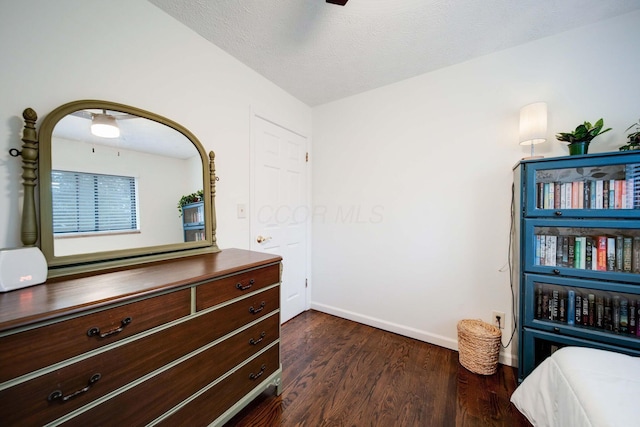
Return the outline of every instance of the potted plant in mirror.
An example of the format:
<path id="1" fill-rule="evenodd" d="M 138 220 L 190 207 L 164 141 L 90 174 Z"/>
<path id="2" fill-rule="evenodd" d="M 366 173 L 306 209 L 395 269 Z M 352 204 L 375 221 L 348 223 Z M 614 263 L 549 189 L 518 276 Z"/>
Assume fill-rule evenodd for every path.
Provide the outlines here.
<path id="1" fill-rule="evenodd" d="M 183 195 L 179 201 L 177 206 L 180 216 L 180 218 L 183 214 L 183 207 L 186 205 L 197 202 L 203 200 L 203 190 L 199 190 L 199 191 L 187 195 Z"/>
<path id="2" fill-rule="evenodd" d="M 628 141 L 627 143 L 619 148 L 620 151 L 627 151 L 636 150 L 640 149 L 640 118 L 637 122 L 628 127 L 625 132 L 630 130 L 633 128 L 635 131 L 627 135 Z"/>
<path id="3" fill-rule="evenodd" d="M 566 133 L 562 132 L 556 134 L 556 139 L 560 141 L 569 142 L 569 151 L 570 155 L 574 155 L 587 154 L 590 142 L 597 136 L 602 134 L 611 130 L 611 128 L 603 129 L 604 126 L 602 117 L 592 125 L 591 123 L 586 121 L 578 126 L 574 131 Z"/>

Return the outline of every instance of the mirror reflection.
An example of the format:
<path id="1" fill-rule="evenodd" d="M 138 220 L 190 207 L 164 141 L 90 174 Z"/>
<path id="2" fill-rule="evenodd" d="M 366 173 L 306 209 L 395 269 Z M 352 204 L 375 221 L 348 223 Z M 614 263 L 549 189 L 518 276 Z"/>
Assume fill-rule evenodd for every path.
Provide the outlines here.
<path id="1" fill-rule="evenodd" d="M 51 136 L 51 186 L 54 253 L 55 257 L 177 244 L 204 236 L 204 210 L 194 210 L 179 205 L 186 195 L 202 194 L 204 170 L 200 152 L 185 135 L 173 128 L 153 120 L 126 112 L 104 109 L 82 109 L 68 114 L 56 123 Z"/>

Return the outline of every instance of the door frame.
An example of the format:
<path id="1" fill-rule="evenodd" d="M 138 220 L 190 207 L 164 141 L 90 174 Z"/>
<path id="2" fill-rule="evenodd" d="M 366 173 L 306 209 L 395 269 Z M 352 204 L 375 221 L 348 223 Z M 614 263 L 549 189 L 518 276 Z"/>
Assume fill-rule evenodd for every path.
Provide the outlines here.
<path id="1" fill-rule="evenodd" d="M 289 125 L 283 124 L 284 120 L 279 120 L 272 118 L 270 114 L 265 114 L 262 110 L 251 105 L 250 112 L 250 200 L 248 212 L 249 220 L 249 248 L 252 250 L 260 250 L 255 241 L 256 234 L 255 201 L 256 154 L 256 127 L 255 122 L 257 118 L 264 120 L 272 124 L 302 137 L 306 140 L 307 165 L 304 171 L 306 186 L 306 195 L 305 206 L 307 214 L 304 222 L 306 243 L 305 270 L 306 284 L 304 295 L 304 311 L 311 309 L 312 272 L 311 267 L 312 212 L 311 181 L 312 174 L 311 163 L 311 137 L 302 132 L 295 130 Z"/>

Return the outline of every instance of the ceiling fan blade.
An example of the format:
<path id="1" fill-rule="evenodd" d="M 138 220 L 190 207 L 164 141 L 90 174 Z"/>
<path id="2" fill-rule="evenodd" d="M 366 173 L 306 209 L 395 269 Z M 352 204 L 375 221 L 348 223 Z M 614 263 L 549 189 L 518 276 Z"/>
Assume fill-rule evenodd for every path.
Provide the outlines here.
<path id="1" fill-rule="evenodd" d="M 327 3 L 334 4 L 338 5 L 343 6 L 347 3 L 348 0 L 326 0 Z"/>

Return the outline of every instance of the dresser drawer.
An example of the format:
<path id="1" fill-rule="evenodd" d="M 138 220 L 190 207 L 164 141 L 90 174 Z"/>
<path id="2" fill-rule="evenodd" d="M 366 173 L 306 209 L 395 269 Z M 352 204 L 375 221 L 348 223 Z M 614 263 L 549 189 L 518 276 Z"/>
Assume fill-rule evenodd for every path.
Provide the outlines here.
<path id="1" fill-rule="evenodd" d="M 206 426 L 219 417 L 234 404 L 280 368 L 279 346 L 275 346 L 243 367 L 197 398 L 157 425 L 169 427 L 181 425 L 186 426 Z"/>
<path id="2" fill-rule="evenodd" d="M 258 269 L 217 280 L 198 286 L 196 290 L 196 309 L 199 311 L 216 305 L 229 300 L 277 283 L 280 281 L 280 264 L 276 264 Z"/>
<path id="3" fill-rule="evenodd" d="M 211 329 L 212 324 L 220 323 L 207 316 L 201 316 L 151 335 L 36 378 L 7 389 L 0 391 L 0 425 L 14 425 L 22 422 L 28 425 L 42 425 L 84 405 L 209 343 L 223 334 Z M 277 339 L 279 332 L 279 316 L 275 314 L 239 334 L 237 338 L 243 345 L 238 344 L 239 350 L 243 350 L 234 363 L 239 363 L 251 354 Z M 59 391 L 65 397 L 88 386 L 91 377 L 101 376 L 87 391 L 65 401 L 60 397 L 49 400 L 50 394 Z"/>
<path id="4" fill-rule="evenodd" d="M 203 315 L 210 318 L 210 328 L 215 331 L 219 331 L 220 337 L 226 332 L 230 332 L 265 315 L 279 308 L 280 298 L 279 287 L 275 287 L 231 304 L 217 309 Z"/>
<path id="5" fill-rule="evenodd" d="M 217 378 L 277 339 L 279 334 L 279 319 L 276 314 L 245 330 L 159 374 L 123 393 L 68 421 L 65 425 L 81 426 L 106 424 L 113 425 L 142 425 L 150 422 L 206 386 Z M 269 367 L 279 363 L 277 350 L 269 363 Z M 224 391 L 218 398 L 227 399 Z M 258 341 L 264 331 L 263 341 Z M 173 425 L 189 425 L 181 422 Z M 258 368 L 263 365 L 254 361 Z"/>
<path id="6" fill-rule="evenodd" d="M 94 313 L 0 338 L 0 352 L 2 359 L 0 366 L 0 383 L 52 364 L 103 346 L 190 314 L 190 289 L 184 289 L 179 291 L 108 309 Z"/>

